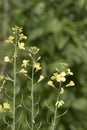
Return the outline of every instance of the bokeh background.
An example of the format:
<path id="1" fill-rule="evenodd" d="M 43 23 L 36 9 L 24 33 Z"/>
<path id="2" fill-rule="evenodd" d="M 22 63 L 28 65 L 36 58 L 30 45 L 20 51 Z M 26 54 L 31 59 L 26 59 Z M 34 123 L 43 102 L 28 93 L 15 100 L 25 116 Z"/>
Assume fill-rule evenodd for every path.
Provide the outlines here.
<path id="1" fill-rule="evenodd" d="M 42 121 L 42 125 L 40 129 L 43 130 L 50 130 L 49 123 L 51 121 L 53 113 L 47 108 L 45 102 L 47 102 L 52 108 L 55 102 L 56 94 L 54 89 L 47 86 L 47 82 L 55 68 L 59 65 L 60 62 L 64 62 L 68 63 L 70 67 L 74 74 L 73 79 L 75 83 L 75 87 L 69 88 L 66 90 L 62 98 L 63 98 L 65 102 L 64 107 L 59 110 L 59 113 L 61 113 L 68 109 L 67 114 L 62 117 L 58 118 L 57 125 L 57 130 L 87 130 L 87 0 L 31 0 L 0 0 L 0 73 L 4 75 L 8 73 L 9 75 L 13 76 L 13 68 L 9 65 L 5 64 L 3 61 L 3 56 L 7 55 L 11 56 L 12 54 L 13 48 L 6 46 L 4 42 L 5 40 L 11 32 L 11 28 L 15 26 L 23 27 L 24 33 L 28 38 L 26 45 L 29 49 L 29 47 L 34 45 L 40 48 L 40 54 L 42 58 L 41 61 L 42 68 L 43 68 L 41 72 L 46 78 L 43 83 L 38 85 L 35 90 L 35 96 L 37 101 L 40 94 L 39 109 L 40 107 L 39 114 L 36 118 L 36 126 Z M 30 103 L 29 99 L 30 91 L 28 87 L 31 83 L 25 79 L 27 78 L 18 77 L 18 81 L 17 98 L 16 103 L 20 105 L 21 95 L 24 95 L 24 100 L 27 107 L 30 107 Z M 30 113 L 24 108 L 26 107 L 22 107 L 15 113 L 19 118 L 22 111 L 22 116 L 20 119 L 20 126 L 19 130 L 27 130 L 29 129 L 25 121 L 27 115 L 28 120 L 30 120 Z M 0 115 L 0 130 L 10 130 L 10 126 L 7 126 L 3 121 Z M 0 92 L 0 103 L 6 100 L 10 102 L 12 101 L 5 95 L 4 90 Z M 12 90 L 12 84 L 7 83 L 7 91 L 9 95 Z M 25 53 L 21 53 L 18 64 L 20 64 L 21 59 L 25 58 Z M 7 113 L 6 120 L 11 122 L 12 118 Z M 38 72 L 36 79 L 39 74 Z"/>

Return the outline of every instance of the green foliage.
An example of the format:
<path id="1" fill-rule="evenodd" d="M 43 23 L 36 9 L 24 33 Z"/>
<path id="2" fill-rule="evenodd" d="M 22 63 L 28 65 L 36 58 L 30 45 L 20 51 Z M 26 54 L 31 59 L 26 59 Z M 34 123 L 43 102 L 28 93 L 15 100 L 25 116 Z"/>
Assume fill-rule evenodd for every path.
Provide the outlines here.
<path id="1" fill-rule="evenodd" d="M 0 28 L 1 26 L 0 33 L 0 46 L 1 50 L 0 55 L 1 53 L 0 60 L 1 58 L 0 65 L 1 72 L 6 73 L 5 71 L 9 67 L 10 72 L 12 75 L 13 71 L 10 67 L 5 65 L 4 70 L 3 67 L 3 58 L 2 58 L 5 54 L 5 52 L 10 54 L 9 55 L 13 54 L 12 53 L 12 48 L 10 48 L 11 52 L 8 52 L 8 48 L 4 47 L 3 45 L 5 37 L 9 34 L 9 31 L 11 27 L 15 25 L 22 26 L 24 29 L 25 34 L 28 36 L 29 40 L 26 44 L 29 48 L 31 44 L 32 45 L 36 45 L 41 49 L 42 63 L 43 68 L 42 73 L 49 78 L 53 71 L 56 66 L 58 66 L 58 63 L 62 61 L 69 63 L 70 67 L 71 67 L 73 72 L 74 72 L 74 80 L 76 84 L 76 87 L 72 88 L 72 90 L 66 92 L 65 95 L 65 99 L 67 99 L 67 102 L 64 109 L 69 108 L 69 114 L 65 115 L 63 119 L 61 116 L 61 119 L 57 121 L 61 123 L 58 126 L 58 130 L 83 130 L 87 129 L 87 111 L 86 113 L 87 105 L 86 101 L 87 97 L 87 43 L 87 1 L 85 0 L 79 0 L 75 1 L 71 0 L 30 0 L 32 1 L 26 0 L 21 0 L 13 1 L 15 0 L 8 1 L 9 6 L 9 10 L 7 14 L 8 19 L 9 19 L 7 23 L 7 29 L 3 24 L 5 20 L 4 15 L 6 13 L 4 8 L 4 0 L 0 2 Z M 52 100 L 53 102 L 55 98 L 53 94 L 54 91 L 49 89 L 45 81 L 43 85 L 37 87 L 36 94 L 37 95 L 41 94 L 41 110 L 42 115 L 37 117 L 39 122 L 41 116 L 43 117 L 44 124 L 44 128 L 43 130 L 46 128 L 50 130 L 47 123 L 47 115 L 50 117 L 49 110 L 46 107 L 45 109 L 44 100 L 46 100 L 52 105 Z M 29 82 L 26 83 L 26 79 L 21 79 L 24 80 L 22 85 L 19 79 L 19 84 L 21 87 L 21 93 L 25 93 L 24 94 L 27 99 L 27 87 L 29 84 Z M 23 123 L 21 125 L 21 130 L 25 128 L 27 129 L 25 125 L 25 120 L 22 120 Z M 25 57 L 25 54 L 23 53 L 19 62 Z M 1 122 L 0 127 L 4 130 L 3 123 L 2 124 Z M 25 116 L 26 111 L 25 109 L 23 115 Z M 1 100 L 2 98 L 2 92 L 0 98 Z M 85 113 L 85 117 L 83 116 Z M 82 124 L 79 123 L 82 122 Z M 62 109 L 60 112 L 61 113 Z"/>
<path id="2" fill-rule="evenodd" d="M 87 106 L 86 99 L 82 98 L 80 99 L 76 99 L 78 100 L 74 101 L 72 107 L 75 109 L 80 110 L 84 110 L 82 111 L 86 110 Z"/>

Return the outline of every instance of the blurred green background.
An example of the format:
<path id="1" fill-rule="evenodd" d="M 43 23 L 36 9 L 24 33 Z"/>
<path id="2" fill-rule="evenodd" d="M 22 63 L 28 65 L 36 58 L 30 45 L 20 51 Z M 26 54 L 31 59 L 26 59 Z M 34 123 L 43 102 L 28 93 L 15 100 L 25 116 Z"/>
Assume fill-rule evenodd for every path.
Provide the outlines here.
<path id="1" fill-rule="evenodd" d="M 40 48 L 40 54 L 42 58 L 41 61 L 42 68 L 43 68 L 41 72 L 46 78 L 43 83 L 38 85 L 35 90 L 35 99 L 38 100 L 40 94 L 39 110 L 39 114 L 36 118 L 36 125 L 38 125 L 40 121 L 42 121 L 42 125 L 40 129 L 43 130 L 51 130 L 47 119 L 51 122 L 52 117 L 53 113 L 45 106 L 45 101 L 53 108 L 56 96 L 54 89 L 47 86 L 47 82 L 55 68 L 60 62 L 64 62 L 68 63 L 70 67 L 74 74 L 73 79 L 75 83 L 75 87 L 69 88 L 66 90 L 62 98 L 65 102 L 64 107 L 58 112 L 61 113 L 68 109 L 68 113 L 62 117 L 58 118 L 57 125 L 57 130 L 87 130 L 87 0 L 30 0 L 0 0 L 0 73 L 4 75 L 8 73 L 11 75 L 13 74 L 13 68 L 9 65 L 5 64 L 3 61 L 3 56 L 7 55 L 11 56 L 12 54 L 13 48 L 7 47 L 4 43 L 5 40 L 11 32 L 11 28 L 15 26 L 23 27 L 24 33 L 28 38 L 26 45 L 29 49 L 29 47 L 34 45 Z M 17 104 L 21 103 L 20 102 L 20 98 L 23 93 L 26 106 L 30 108 L 30 102 L 29 98 L 30 92 L 28 89 L 30 82 L 25 79 L 27 78 L 18 77 Z M 22 106 L 16 113 L 19 118 L 22 111 L 22 117 L 20 120 L 20 130 L 27 130 L 29 129 L 25 122 L 26 116 L 30 121 L 30 115 L 28 111 Z M 10 127 L 5 124 L 4 123 L 0 115 L 0 130 L 10 130 Z M 5 95 L 3 90 L 0 94 L 0 103 L 6 100 L 10 102 L 12 101 Z M 12 84 L 7 83 L 7 90 L 10 95 L 10 89 L 12 89 Z M 21 60 L 26 56 L 25 53 L 21 53 L 18 65 Z M 11 121 L 11 117 L 7 114 L 6 120 Z M 40 75 L 38 73 L 36 76 Z"/>

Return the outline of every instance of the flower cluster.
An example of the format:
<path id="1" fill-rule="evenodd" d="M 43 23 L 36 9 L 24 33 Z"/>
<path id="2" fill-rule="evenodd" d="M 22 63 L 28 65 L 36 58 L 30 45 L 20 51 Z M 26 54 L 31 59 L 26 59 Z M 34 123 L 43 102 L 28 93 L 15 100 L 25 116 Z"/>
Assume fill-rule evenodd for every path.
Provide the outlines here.
<path id="1" fill-rule="evenodd" d="M 56 80 L 58 82 L 65 82 L 66 80 L 65 75 L 66 77 L 66 73 L 64 72 L 59 73 L 61 74 L 57 73 L 54 73 L 52 77 L 51 78 L 52 80 Z"/>
<path id="2" fill-rule="evenodd" d="M 40 49 L 34 46 L 30 48 L 29 51 L 29 56 L 31 56 L 32 58 L 32 56 L 37 54 L 38 53 Z"/>
<path id="3" fill-rule="evenodd" d="M 23 32 L 22 28 L 17 27 L 19 26 L 14 26 L 16 27 L 12 28 L 12 35 L 8 37 L 8 38 L 5 42 L 6 44 L 10 44 L 15 45 L 17 46 L 19 50 L 25 50 L 25 43 L 21 40 L 26 40 L 27 38 L 23 33 Z M 5 63 L 6 62 L 12 63 L 13 59 L 11 58 L 8 57 L 10 56 L 5 56 L 4 59 Z M 14 53 L 14 55 L 13 58 L 15 55 Z M 17 54 L 16 55 L 17 57 Z"/>
<path id="4" fill-rule="evenodd" d="M 18 72 L 21 74 L 29 78 L 31 77 L 28 75 L 27 67 L 29 66 L 33 68 L 35 73 L 37 73 L 40 69 L 41 71 L 41 66 L 39 61 L 41 58 L 42 57 L 38 56 L 38 53 L 40 49 L 34 46 L 32 47 L 28 50 L 28 54 L 29 58 L 32 58 L 28 60 L 29 59 L 24 59 L 22 62 L 21 67 L 22 67 L 20 71 Z M 41 82 L 44 78 L 43 74 L 42 76 L 41 74 L 37 82 L 37 83 Z"/>
<path id="5" fill-rule="evenodd" d="M 7 44 L 14 44 L 15 42 L 15 36 L 18 40 L 18 43 L 20 43 L 19 47 L 19 49 L 25 49 L 20 46 L 24 46 L 24 43 L 21 43 L 21 40 L 27 39 L 27 38 L 23 33 L 23 29 L 18 27 L 19 26 L 14 26 L 16 27 L 12 28 L 12 35 L 8 37 L 8 39 L 4 42 Z"/>
<path id="6" fill-rule="evenodd" d="M 31 61 L 28 59 L 24 59 L 22 62 L 21 67 L 22 67 L 19 71 L 19 73 L 27 77 L 29 77 L 28 74 L 27 67 L 30 66 L 34 68 L 35 72 L 35 73 L 39 71 L 40 69 L 41 71 L 41 66 L 39 62 L 40 58 L 41 59 L 40 55 L 38 58 L 37 55 L 40 49 L 34 46 L 32 47 L 28 50 L 28 55 L 32 60 L 32 64 Z M 23 29 L 18 27 L 19 26 L 16 26 L 12 28 L 12 35 L 8 37 L 8 38 L 5 42 L 7 43 L 5 44 L 10 44 L 15 45 L 16 43 L 16 47 L 20 50 L 26 50 L 25 47 L 24 41 L 23 43 L 22 40 L 26 40 L 27 38 L 23 33 Z M 17 57 L 17 51 L 15 55 L 14 53 L 14 55 L 11 59 L 9 56 L 5 56 L 4 59 L 4 61 L 8 63 L 12 63 L 14 61 L 13 58 L 16 57 Z M 39 80 L 37 81 L 39 82 L 43 79 L 45 79 L 42 77 L 45 77 L 41 75 Z"/>
<path id="7" fill-rule="evenodd" d="M 56 88 L 59 91 L 59 95 L 63 94 L 64 93 L 64 89 L 66 87 L 74 86 L 75 84 L 74 81 L 71 80 L 71 81 L 70 80 L 68 84 L 66 83 L 66 80 L 67 80 L 67 76 L 71 75 L 72 76 L 73 75 L 73 72 L 71 72 L 71 70 L 69 68 L 67 69 L 67 68 L 63 71 L 59 72 L 59 70 L 56 68 L 56 72 L 53 73 L 53 75 L 51 76 L 51 80 L 48 81 L 48 85 L 54 88 Z M 61 107 L 64 103 L 62 100 L 59 100 L 59 99 L 56 101 L 56 106 L 58 106 L 58 108 Z M 62 64 L 62 66 L 67 64 Z M 58 83 L 58 86 L 57 86 Z M 58 86 L 60 86 L 58 87 Z M 55 83 L 56 82 L 56 83 Z M 56 84 L 56 85 L 55 84 Z"/>
<path id="8" fill-rule="evenodd" d="M 39 61 L 41 57 L 39 56 L 38 58 L 37 55 L 40 49 L 34 46 L 30 48 L 29 51 L 29 55 L 32 59 L 32 66 L 35 70 L 35 72 L 37 72 L 42 69 L 41 68 Z"/>
<path id="9" fill-rule="evenodd" d="M 53 72 L 53 76 L 52 74 L 51 79 L 52 80 L 48 81 L 48 85 L 54 87 L 56 87 L 53 82 L 54 82 L 54 80 L 59 83 L 65 82 L 66 81 L 66 77 L 69 75 L 73 75 L 73 74 L 70 69 L 66 69 L 66 70 L 59 73 L 57 70 L 54 74 Z M 65 85 L 66 87 L 73 86 L 76 84 L 72 81 L 69 82 L 69 83 Z"/>
<path id="10" fill-rule="evenodd" d="M 5 111 L 10 110 L 10 104 L 6 102 L 4 102 L 2 106 L 0 103 L 0 113 L 7 112 Z"/>

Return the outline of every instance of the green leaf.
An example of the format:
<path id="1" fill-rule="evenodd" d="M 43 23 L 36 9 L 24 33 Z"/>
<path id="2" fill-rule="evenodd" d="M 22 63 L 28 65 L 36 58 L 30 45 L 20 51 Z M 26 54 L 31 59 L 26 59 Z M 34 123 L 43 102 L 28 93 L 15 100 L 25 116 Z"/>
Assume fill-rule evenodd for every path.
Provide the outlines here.
<path id="1" fill-rule="evenodd" d="M 79 110 L 83 110 L 83 111 L 87 109 L 87 102 L 85 98 L 79 98 L 81 99 L 77 99 L 72 103 L 72 107 L 75 109 Z"/>
<path id="2" fill-rule="evenodd" d="M 86 0 L 78 0 L 78 2 L 77 3 L 80 8 L 81 8 L 86 4 Z"/>
<path id="3" fill-rule="evenodd" d="M 66 45 L 68 41 L 69 38 L 66 36 L 61 35 L 59 34 L 58 36 L 58 34 L 54 36 L 56 42 L 55 42 L 57 47 L 59 48 L 57 49 L 63 49 Z"/>
<path id="4" fill-rule="evenodd" d="M 45 4 L 42 2 L 41 2 L 37 4 L 34 10 L 34 13 L 38 15 L 42 14 L 44 12 Z"/>
<path id="5" fill-rule="evenodd" d="M 50 32 L 57 33 L 55 32 L 60 32 L 62 29 L 62 23 L 60 21 L 59 22 L 57 18 L 51 18 L 53 19 L 49 19 L 47 25 L 46 24 L 47 28 L 47 31 Z"/>
<path id="6" fill-rule="evenodd" d="M 29 37 L 30 37 L 30 40 L 33 40 L 43 35 L 43 29 L 41 28 L 37 28 L 33 30 L 32 30 Z"/>

